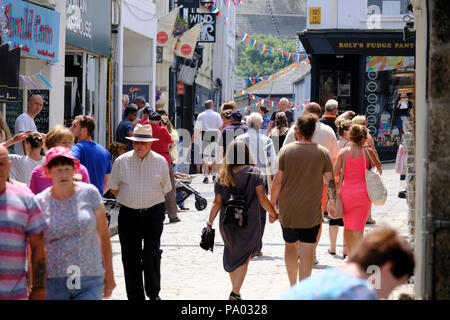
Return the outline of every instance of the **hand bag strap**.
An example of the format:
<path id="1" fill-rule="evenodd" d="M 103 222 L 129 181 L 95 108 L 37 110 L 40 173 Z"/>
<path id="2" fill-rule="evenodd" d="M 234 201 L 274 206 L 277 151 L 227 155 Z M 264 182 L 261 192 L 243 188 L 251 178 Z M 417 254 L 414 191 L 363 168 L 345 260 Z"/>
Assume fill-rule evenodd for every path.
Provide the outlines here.
<path id="1" fill-rule="evenodd" d="M 367 150 L 367 153 L 369 157 L 370 161 L 370 163 L 368 163 L 374 167 L 376 166 L 373 165 L 373 161 L 371 157 L 369 152 L 365 146 L 363 149 L 364 157 L 365 160 L 365 154 L 364 150 Z M 366 169 L 366 162 L 364 162 L 365 167 Z"/>
<path id="2" fill-rule="evenodd" d="M 339 186 L 339 188 L 338 186 L 339 192 L 342 186 L 344 171 L 345 169 L 346 159 L 348 151 L 346 150 L 345 154 L 344 155 L 343 166 L 341 170 Z"/>

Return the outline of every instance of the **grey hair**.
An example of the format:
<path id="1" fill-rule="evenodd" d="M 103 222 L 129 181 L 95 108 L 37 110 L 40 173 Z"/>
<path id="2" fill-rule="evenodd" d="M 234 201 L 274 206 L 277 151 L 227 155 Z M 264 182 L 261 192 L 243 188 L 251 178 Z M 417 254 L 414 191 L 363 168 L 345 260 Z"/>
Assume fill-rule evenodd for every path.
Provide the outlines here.
<path id="1" fill-rule="evenodd" d="M 252 112 L 246 119 L 246 123 L 249 129 L 252 129 L 259 130 L 263 121 L 261 114 L 258 112 Z"/>
<path id="2" fill-rule="evenodd" d="M 144 97 L 143 96 L 139 96 L 135 98 L 134 103 L 139 102 L 144 105 L 146 104 L 146 101 Z"/>
<path id="3" fill-rule="evenodd" d="M 337 101 L 334 99 L 330 99 L 326 102 L 325 106 L 325 110 L 328 111 L 332 111 L 338 108 L 338 101 Z"/>
<path id="4" fill-rule="evenodd" d="M 284 102 L 289 103 L 289 100 L 286 98 L 284 97 L 280 99 L 280 104 L 282 101 L 286 101 Z"/>

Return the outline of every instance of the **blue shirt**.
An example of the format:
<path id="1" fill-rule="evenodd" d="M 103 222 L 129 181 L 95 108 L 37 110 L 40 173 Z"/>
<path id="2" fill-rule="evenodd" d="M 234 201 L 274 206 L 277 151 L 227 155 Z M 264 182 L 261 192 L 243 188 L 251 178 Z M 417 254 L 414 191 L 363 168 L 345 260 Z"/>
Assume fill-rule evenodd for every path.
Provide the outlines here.
<path id="1" fill-rule="evenodd" d="M 110 174 L 112 169 L 112 164 L 110 154 L 106 149 L 97 143 L 93 141 L 82 141 L 75 144 L 72 148 L 72 152 L 75 157 L 80 160 L 80 163 L 84 165 L 87 169 L 89 174 L 91 184 L 96 186 L 101 195 L 103 195 L 104 179 L 106 174 Z"/>
<path id="2" fill-rule="evenodd" d="M 128 132 L 133 132 L 134 128 L 132 123 L 127 119 L 123 119 L 119 124 L 116 131 L 116 141 L 124 144 L 128 144 L 129 143 L 128 148 L 128 150 L 132 150 L 134 144 L 128 142 L 130 142 L 132 142 L 124 137 L 126 137 Z"/>
<path id="3" fill-rule="evenodd" d="M 307 278 L 293 286 L 285 295 L 280 298 L 283 300 L 376 300 L 377 298 L 376 291 L 368 285 L 367 281 L 351 274 L 341 269 L 335 268 L 329 268 L 317 274 Z"/>

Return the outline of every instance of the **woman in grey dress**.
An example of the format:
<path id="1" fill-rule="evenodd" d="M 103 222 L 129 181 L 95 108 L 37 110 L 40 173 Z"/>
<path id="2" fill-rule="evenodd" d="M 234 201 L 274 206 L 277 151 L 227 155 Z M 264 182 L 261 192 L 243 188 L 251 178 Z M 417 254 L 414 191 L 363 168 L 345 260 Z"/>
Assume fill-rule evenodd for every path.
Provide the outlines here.
<path id="1" fill-rule="evenodd" d="M 215 183 L 215 196 L 210 213 L 209 222 L 208 220 L 207 225 L 210 229 L 220 209 L 220 218 L 219 227 L 222 238 L 224 242 L 224 251 L 223 262 L 225 271 L 229 272 L 232 285 L 232 291 L 229 298 L 231 300 L 241 300 L 240 291 L 247 272 L 248 263 L 252 257 L 256 256 L 260 249 L 261 243 L 261 223 L 259 203 L 269 212 L 269 220 L 272 224 L 277 218 L 277 213 L 267 197 L 265 193 L 263 176 L 261 171 L 250 163 L 253 163 L 247 144 L 241 140 L 233 140 L 228 147 L 222 167 L 219 173 L 219 178 Z M 223 223 L 225 207 L 226 201 L 230 199 L 231 187 L 235 189 L 239 195 L 245 195 L 245 200 L 248 206 L 248 223 L 242 227 Z"/>

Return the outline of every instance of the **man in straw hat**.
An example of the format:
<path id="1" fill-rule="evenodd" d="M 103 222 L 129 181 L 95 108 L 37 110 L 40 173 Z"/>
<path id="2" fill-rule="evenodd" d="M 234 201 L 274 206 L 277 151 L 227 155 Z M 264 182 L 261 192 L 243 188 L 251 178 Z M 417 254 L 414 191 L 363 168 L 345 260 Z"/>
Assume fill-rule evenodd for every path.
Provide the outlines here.
<path id="1" fill-rule="evenodd" d="M 133 132 L 133 136 L 126 138 L 133 141 L 133 150 L 125 153 L 118 157 L 114 163 L 108 186 L 116 197 L 121 206 L 118 219 L 119 232 L 127 295 L 129 300 L 145 300 L 145 295 L 151 300 L 159 300 L 160 282 L 160 271 L 161 259 L 160 240 L 163 229 L 163 222 L 165 218 L 165 195 L 172 189 L 167 161 L 162 156 L 151 150 L 152 142 L 158 140 L 152 137 L 152 126 L 137 124 Z M 142 269 L 144 273 L 145 285 L 142 279 Z M 144 246 L 141 244 L 144 239 Z"/>

